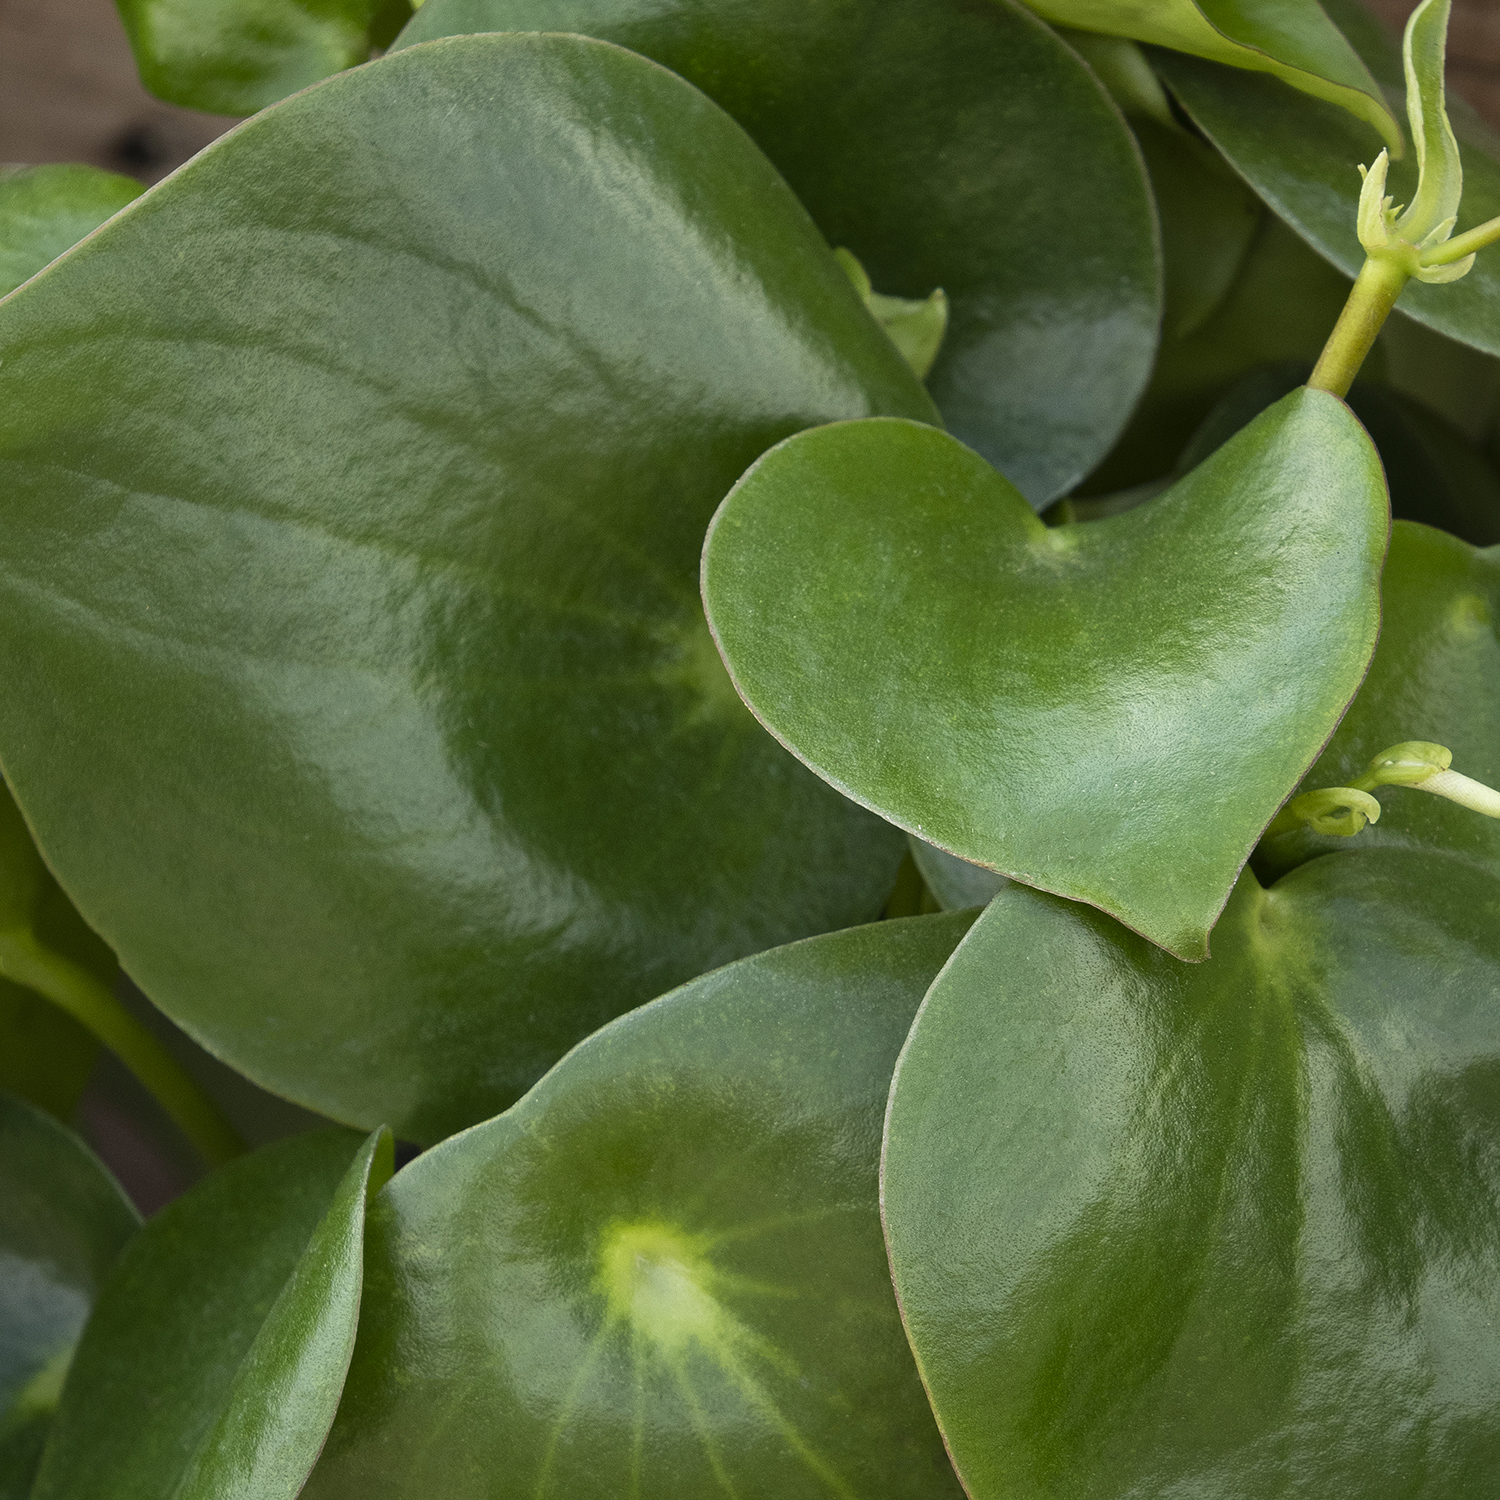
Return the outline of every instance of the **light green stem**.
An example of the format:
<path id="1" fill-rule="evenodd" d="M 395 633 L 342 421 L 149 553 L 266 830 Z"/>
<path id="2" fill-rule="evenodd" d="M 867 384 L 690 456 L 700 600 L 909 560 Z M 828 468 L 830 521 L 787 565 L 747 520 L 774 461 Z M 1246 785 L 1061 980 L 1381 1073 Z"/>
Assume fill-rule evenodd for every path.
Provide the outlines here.
<path id="1" fill-rule="evenodd" d="M 1421 253 L 1422 266 L 1441 266 L 1455 263 L 1500 239 L 1500 217 L 1496 217 L 1426 251 Z"/>
<path id="2" fill-rule="evenodd" d="M 29 932 L 14 930 L 0 933 L 0 975 L 37 992 L 78 1021 L 115 1054 L 156 1099 L 205 1160 L 214 1167 L 244 1153 L 245 1145 L 229 1121 L 155 1036 L 121 1004 L 111 991 L 80 966 L 38 944 Z"/>
<path id="3" fill-rule="evenodd" d="M 1356 280 L 1343 310 L 1308 382 L 1311 388 L 1327 391 L 1341 398 L 1346 396 L 1374 342 L 1409 278 L 1409 272 L 1391 259 L 1371 257 L 1367 259 Z"/>

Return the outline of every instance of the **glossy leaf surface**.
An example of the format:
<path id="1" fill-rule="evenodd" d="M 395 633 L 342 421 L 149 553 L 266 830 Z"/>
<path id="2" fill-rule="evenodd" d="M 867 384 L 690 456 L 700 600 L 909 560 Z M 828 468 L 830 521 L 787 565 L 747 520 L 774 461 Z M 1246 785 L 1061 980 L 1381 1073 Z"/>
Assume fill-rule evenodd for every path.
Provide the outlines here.
<path id="1" fill-rule="evenodd" d="M 964 860 L 909 834 L 909 846 L 917 869 L 925 885 L 943 910 L 959 910 L 986 905 L 1006 882 L 1004 878 L 991 870 Z"/>
<path id="2" fill-rule="evenodd" d="M 1356 167 L 1372 163 L 1382 144 L 1373 132 L 1336 107 L 1285 89 L 1275 80 L 1166 52 L 1154 56 L 1158 69 L 1195 122 L 1266 203 L 1324 257 L 1352 278 L 1365 258 L 1355 233 L 1361 180 Z M 1468 276 L 1449 285 L 1409 284 L 1398 304 L 1403 312 L 1451 338 L 1493 354 L 1500 354 L 1500 257 L 1480 255 Z M 1451 99 L 1451 112 L 1464 166 L 1464 193 L 1457 233 L 1500 213 L 1500 140 L 1470 111 Z M 1414 152 L 1391 165 L 1388 190 L 1397 204 L 1411 202 L 1416 183 Z M 1400 63 L 1396 53 L 1394 78 L 1399 85 Z"/>
<path id="3" fill-rule="evenodd" d="M 83 165 L 66 164 L 0 169 L 0 297 L 10 292 L 144 191 L 134 179 Z"/>
<path id="4" fill-rule="evenodd" d="M 208 1048 L 270 1089 L 336 1117 L 434 1140 L 511 1102 L 573 1043 L 613 1016 L 718 962 L 876 915 L 903 853 L 900 836 L 822 785 L 760 733 L 733 693 L 703 620 L 695 578 L 703 533 L 717 503 L 756 455 L 803 425 L 882 412 L 930 418 L 932 406 L 789 191 L 736 125 L 691 87 L 650 62 L 597 41 L 488 36 L 408 49 L 290 99 L 224 138 L 0 309 L 0 465 L 7 544 L 0 582 L 0 644 L 12 664 L 0 748 L 8 775 L 63 883 L 148 995 Z"/>
<path id="5" fill-rule="evenodd" d="M 105 1168 L 78 1138 L 47 1115 L 14 1096 L 0 1093 L 0 1498 L 18 1500 L 27 1497 L 75 1342 L 112 1264 L 139 1225 L 138 1216 Z"/>
<path id="6" fill-rule="evenodd" d="M 391 1173 L 391 1140 L 383 1131 L 362 1142 L 351 1132 L 329 1129 L 266 1146 L 214 1173 L 155 1217 L 129 1247 L 103 1293 L 71 1369 L 34 1491 L 35 1500 L 293 1500 L 314 1463 L 334 1415 L 352 1350 L 360 1304 L 366 1199 Z"/>
<path id="7" fill-rule="evenodd" d="M 699 979 L 590 1037 L 509 1112 L 427 1152 L 398 1175 L 372 1209 L 366 1304 L 345 1400 L 306 1500 L 444 1495 L 445 1500 L 608 1500 L 667 1495 L 676 1500 L 825 1500 L 826 1496 L 924 1500 L 959 1494 L 904 1342 L 881 1246 L 876 1195 L 880 1125 L 891 1069 L 922 994 L 968 925 L 967 914 L 883 922 L 764 953 Z"/>
<path id="8" fill-rule="evenodd" d="M 1208 931 L 1258 835 L 1324 743 L 1362 677 L 1377 633 L 1377 579 L 1386 539 L 1386 494 L 1374 452 L 1346 406 L 1317 391 L 1289 396 L 1157 500 L 1119 517 L 1049 530 L 980 458 L 938 431 L 895 420 L 830 426 L 786 442 L 757 462 L 719 509 L 704 550 L 704 594 L 711 622 L 739 690 L 774 734 L 835 785 L 928 842 L 1029 884 L 1097 905 L 1183 958 L 1205 957 Z"/>
<path id="9" fill-rule="evenodd" d="M 1038 508 L 1069 488 L 1098 462 L 1118 435 L 1150 371 L 1159 316 L 1159 279 L 1150 196 L 1130 133 L 1087 68 L 1041 24 L 1011 3 L 975 4 L 967 0 L 760 0 L 427 0 L 401 37 L 402 44 L 471 31 L 560 31 L 601 37 L 652 57 L 698 85 L 745 128 L 785 177 L 830 243 L 853 251 L 879 293 L 918 300 L 939 286 L 948 294 L 949 326 L 927 384 L 949 430 L 989 458 Z M 1088 212 L 1059 211 L 1058 184 L 1065 182 L 1070 201 L 1089 204 Z"/>
<path id="10" fill-rule="evenodd" d="M 1316 0 L 1300 0 L 1291 6 L 1280 0 L 1027 0 L 1034 11 L 1057 24 L 1152 43 L 1272 77 L 1318 99 L 1331 101 L 1380 132 L 1396 155 L 1405 148 L 1402 131 L 1365 63 Z"/>
<path id="11" fill-rule="evenodd" d="M 144 87 L 167 102 L 212 113 L 246 116 L 334 73 L 367 60 L 371 47 L 371 26 L 382 10 L 382 0 L 116 0 Z"/>
<path id="12" fill-rule="evenodd" d="M 1480 551 L 1440 531 L 1406 522 L 1396 522 L 1382 582 L 1383 620 L 1380 641 L 1367 679 L 1329 745 L 1304 781 L 1307 788 L 1345 785 L 1364 773 L 1373 757 L 1391 745 L 1418 738 L 1450 748 L 1455 769 L 1490 786 L 1500 785 L 1500 546 Z M 1382 816 L 1352 841 L 1360 848 L 1382 847 L 1451 853 L 1490 873 L 1500 869 L 1500 823 L 1442 798 L 1402 788 L 1382 788 Z M 1257 859 L 1268 876 L 1317 855 L 1351 847 L 1351 840 L 1303 832 L 1269 841 Z"/>
<path id="13" fill-rule="evenodd" d="M 1350 1494 L 1365 1500 L 1455 1499 L 1486 1493 L 1500 1459 L 1500 1201 L 1500 879 L 1443 856 L 1386 849 L 1316 860 L 1264 892 L 1247 872 L 1215 932 L 1214 958 L 1202 966 L 1182 966 L 1096 913 L 1023 889 L 1004 890 L 973 929 L 925 1002 L 895 1079 L 888 1122 L 882 1203 L 902 1309 L 940 1422 L 973 1500 L 1192 1495 L 1203 1500 L 1285 1500 Z"/>

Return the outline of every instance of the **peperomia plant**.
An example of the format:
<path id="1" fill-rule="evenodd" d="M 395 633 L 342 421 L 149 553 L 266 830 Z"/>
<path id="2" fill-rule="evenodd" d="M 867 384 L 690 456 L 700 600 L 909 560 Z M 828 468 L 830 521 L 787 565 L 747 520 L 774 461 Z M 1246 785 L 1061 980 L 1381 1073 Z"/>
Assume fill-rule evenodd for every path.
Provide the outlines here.
<path id="1" fill-rule="evenodd" d="M 766 0 L 219 0 L 120 0 L 145 83 L 171 100 L 252 116 L 151 191 L 80 167 L 0 175 L 0 765 L 0 1498 L 753 1500 L 1482 1498 L 1500 1473 L 1500 385 L 1500 148 L 1442 89 L 1448 0 L 1422 0 L 1399 49 L 1352 0 Z M 67 1122 L 101 1041 L 153 1092 L 211 1170 L 144 1227 Z M 329 1124 L 246 1152 L 225 1108 L 117 998 L 117 967 L 203 1049 Z"/>

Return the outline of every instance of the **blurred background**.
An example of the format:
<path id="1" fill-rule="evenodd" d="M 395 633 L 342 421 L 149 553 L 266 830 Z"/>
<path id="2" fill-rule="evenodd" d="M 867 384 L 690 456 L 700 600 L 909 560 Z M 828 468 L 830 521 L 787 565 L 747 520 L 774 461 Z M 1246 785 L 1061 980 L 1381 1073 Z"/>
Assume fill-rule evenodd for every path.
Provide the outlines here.
<path id="1" fill-rule="evenodd" d="M 156 100 L 142 89 L 113 0 L 0 0 L 0 163 L 81 162 L 155 183 L 235 123 L 233 119 L 184 110 Z M 102 1051 L 74 1122 L 148 1215 L 181 1192 L 202 1172 L 202 1165 L 148 1094 L 110 1055 Z M 259 1090 L 196 1047 L 122 979 L 119 993 L 206 1086 L 250 1143 L 259 1144 L 319 1123 L 316 1117 Z M 1500 0 L 1455 0 L 1450 36 L 1450 85 L 1500 129 Z M 1372 10 L 1394 28 L 1402 26 L 1417 0 L 1366 0 Z"/>

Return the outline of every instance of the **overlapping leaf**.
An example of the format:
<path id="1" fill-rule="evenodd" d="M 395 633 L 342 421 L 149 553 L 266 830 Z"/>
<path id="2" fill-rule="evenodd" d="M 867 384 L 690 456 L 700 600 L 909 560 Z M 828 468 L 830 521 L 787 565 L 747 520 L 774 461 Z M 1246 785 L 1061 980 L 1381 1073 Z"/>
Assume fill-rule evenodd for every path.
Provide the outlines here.
<path id="1" fill-rule="evenodd" d="M 143 192 L 136 180 L 83 165 L 64 164 L 29 167 L 0 168 L 0 297 L 13 290 Z"/>
<path id="2" fill-rule="evenodd" d="M 1038 507 L 1074 485 L 1108 451 L 1149 375 L 1159 317 L 1159 277 L 1149 194 L 1129 132 L 1090 73 L 1048 30 L 1007 0 L 986 6 L 962 0 L 845 0 L 816 6 L 797 0 L 745 5 L 736 0 L 428 0 L 397 42 L 400 46 L 470 31 L 559 31 L 602 37 L 654 58 L 701 87 L 747 130 L 785 177 L 831 244 L 851 249 L 880 293 L 920 299 L 939 286 L 947 295 L 950 323 L 928 385 L 949 429 L 992 461 Z M 1059 208 L 1059 184 L 1072 202 L 1087 211 Z"/>
<path id="3" fill-rule="evenodd" d="M 959 1496 L 903 1339 L 880 1241 L 876 1189 L 880 1125 L 891 1069 L 921 996 L 971 919 L 946 915 L 880 923 L 768 952 L 697 980 L 591 1036 L 509 1112 L 421 1156 L 395 1178 L 372 1210 L 367 1300 L 345 1398 L 306 1500 L 371 1500 L 439 1493 L 447 1500 L 618 1500 L 628 1496 L 802 1500 L 874 1494 L 893 1500 Z"/>
<path id="4" fill-rule="evenodd" d="M 1344 404 L 1306 389 L 1278 404 L 1155 502 L 1109 520 L 1048 530 L 982 459 L 933 429 L 895 420 L 840 424 L 795 437 L 760 459 L 721 506 L 705 545 L 703 583 L 709 618 L 739 690 L 774 734 L 835 785 L 928 842 L 1027 883 L 1097 905 L 1185 959 L 1206 956 L 1208 932 L 1259 834 L 1327 739 L 1364 674 L 1376 638 L 1378 573 L 1386 542 L 1386 493 L 1373 449 Z"/>
<path id="5" fill-rule="evenodd" d="M 0 1500 L 26 1500 L 74 1347 L 93 1303 L 115 1259 L 137 1229 L 139 1218 L 107 1171 L 75 1135 L 20 1099 L 0 1092 Z"/>
<path id="6" fill-rule="evenodd" d="M 1484 1494 L 1500 1452 L 1500 1172 L 1500 878 L 1443 855 L 1388 848 L 1315 860 L 1264 891 L 1247 872 L 1216 931 L 1213 959 L 1184 967 L 1096 913 L 1018 887 L 1003 891 L 973 929 L 925 1001 L 893 1084 L 883 1170 L 883 1204 L 894 1273 L 914 1349 L 955 1462 L 974 1500 L 1191 1494 L 1206 1500 L 1295 1500 L 1339 1494 L 1368 1500 Z"/>
<path id="7" fill-rule="evenodd" d="M 933 408 L 782 180 L 732 121 L 689 85 L 647 60 L 594 40 L 487 35 L 410 48 L 287 100 L 223 139 L 0 308 L 0 646 L 9 664 L 0 748 L 8 778 L 68 891 L 153 1000 L 210 1049 L 267 1087 L 331 1115 L 430 1140 L 496 1112 L 604 1020 L 723 960 L 876 915 L 902 858 L 901 837 L 812 778 L 758 730 L 733 693 L 704 624 L 695 577 L 703 532 L 716 504 L 757 454 L 801 426 L 882 412 L 927 419 Z"/>
<path id="8" fill-rule="evenodd" d="M 1157 44 L 1235 67 L 1269 75 L 1317 99 L 1332 102 L 1378 130 L 1398 156 L 1405 147 L 1401 129 L 1364 61 L 1316 0 L 1289 5 L 1273 0 L 1026 0 L 1038 14 L 1060 25 Z"/>
<path id="9" fill-rule="evenodd" d="M 366 1200 L 391 1174 L 391 1136 L 382 1130 L 363 1142 L 350 1132 L 330 1129 L 270 1145 L 218 1171 L 160 1213 L 132 1243 L 105 1288 L 70 1369 L 33 1493 L 40 1500 L 295 1500 L 318 1454 L 337 1406 L 354 1341 L 360 1303 Z"/>
<path id="10" fill-rule="evenodd" d="M 249 115 L 322 78 L 367 60 L 373 43 L 383 44 L 411 12 L 406 0 L 117 0 L 143 84 L 161 99 L 189 108 L 229 115 Z"/>

